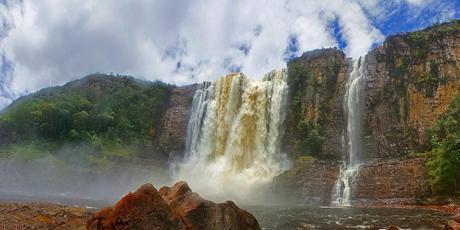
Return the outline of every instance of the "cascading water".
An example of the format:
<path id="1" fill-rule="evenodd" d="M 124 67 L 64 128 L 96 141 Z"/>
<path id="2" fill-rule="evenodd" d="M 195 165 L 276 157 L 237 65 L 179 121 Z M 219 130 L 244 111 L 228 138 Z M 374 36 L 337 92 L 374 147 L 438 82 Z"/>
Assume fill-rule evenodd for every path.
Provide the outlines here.
<path id="1" fill-rule="evenodd" d="M 219 195 L 232 193 L 240 195 L 255 185 L 270 181 L 275 176 L 286 170 L 289 165 L 285 155 L 281 153 L 281 140 L 283 133 L 282 125 L 285 119 L 285 107 L 287 95 L 287 70 L 275 70 L 267 74 L 262 81 L 251 81 L 241 73 L 235 73 L 224 77 L 213 83 L 204 83 L 199 85 L 194 96 L 188 130 L 185 159 L 178 167 L 177 178 L 185 180 L 200 192 L 210 195 Z"/>
<path id="2" fill-rule="evenodd" d="M 335 187 L 332 202 L 334 206 L 347 206 L 351 205 L 352 186 L 355 178 L 359 172 L 361 162 L 359 157 L 361 152 L 361 121 L 360 106 L 361 92 L 362 66 L 359 60 L 353 62 L 353 69 L 350 75 L 350 77 L 347 83 L 347 90 L 345 94 L 344 109 L 347 115 L 347 134 L 345 139 L 347 143 L 347 155 L 340 169 L 340 173 L 337 181 Z"/>

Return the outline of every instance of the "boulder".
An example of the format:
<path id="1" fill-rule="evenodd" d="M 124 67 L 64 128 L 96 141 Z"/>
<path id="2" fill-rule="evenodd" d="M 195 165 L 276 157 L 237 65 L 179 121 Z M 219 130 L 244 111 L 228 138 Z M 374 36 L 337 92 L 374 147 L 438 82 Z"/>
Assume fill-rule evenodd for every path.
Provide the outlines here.
<path id="1" fill-rule="evenodd" d="M 163 186 L 158 192 L 151 184 L 144 185 L 135 192 L 127 195 L 118 202 L 114 207 L 108 208 L 104 208 L 88 220 L 87 229 L 214 229 L 218 230 L 221 229 L 244 230 L 261 229 L 258 223 L 253 215 L 237 206 L 234 202 L 230 201 L 223 203 L 215 203 L 205 199 L 193 192 L 185 182 L 178 182 L 172 187 Z"/>
<path id="2" fill-rule="evenodd" d="M 136 192 L 127 194 L 113 207 L 104 208 L 88 220 L 87 225 L 87 229 L 169 229 L 184 229 L 183 225 L 178 217 L 174 215 L 171 209 L 163 199 L 153 185 L 149 184 L 145 184 L 139 188 Z"/>

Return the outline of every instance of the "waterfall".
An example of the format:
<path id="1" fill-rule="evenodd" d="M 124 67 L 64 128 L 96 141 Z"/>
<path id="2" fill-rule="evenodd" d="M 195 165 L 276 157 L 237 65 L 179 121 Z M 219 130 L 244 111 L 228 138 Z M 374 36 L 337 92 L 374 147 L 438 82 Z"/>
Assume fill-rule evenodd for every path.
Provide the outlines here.
<path id="1" fill-rule="evenodd" d="M 345 139 L 347 143 L 346 150 L 347 148 L 347 154 L 340 168 L 340 173 L 337 181 L 335 187 L 332 201 L 333 205 L 340 206 L 347 206 L 351 205 L 352 186 L 355 178 L 359 173 L 361 161 L 360 162 L 361 144 L 362 143 L 361 136 L 361 116 L 360 112 L 362 83 L 362 66 L 359 60 L 355 60 L 353 63 L 353 68 L 347 83 L 344 104 L 344 110 L 347 116 L 347 126 Z"/>
<path id="2" fill-rule="evenodd" d="M 185 154 L 185 159 L 178 167 L 176 179 L 186 180 L 198 191 L 208 195 L 227 193 L 240 194 L 254 185 L 270 181 L 275 176 L 287 169 L 288 165 L 285 154 L 281 153 L 281 141 L 283 134 L 283 123 L 285 119 L 287 92 L 287 70 L 275 70 L 265 75 L 262 81 L 251 81 L 242 73 L 234 73 L 226 76 L 212 83 L 203 83 L 198 85 L 193 99 L 191 116 L 189 121 Z"/>

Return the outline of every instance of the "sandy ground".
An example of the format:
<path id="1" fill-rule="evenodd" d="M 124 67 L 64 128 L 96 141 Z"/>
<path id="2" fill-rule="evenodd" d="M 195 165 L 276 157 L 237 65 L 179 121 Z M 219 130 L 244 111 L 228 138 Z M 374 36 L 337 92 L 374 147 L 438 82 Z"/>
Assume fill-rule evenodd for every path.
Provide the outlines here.
<path id="1" fill-rule="evenodd" d="M 74 207 L 48 203 L 36 203 L 32 202 L 22 203 L 14 203 L 0 202 L 0 230 L 19 229 L 86 229 L 86 220 L 97 210 L 78 207 Z"/>

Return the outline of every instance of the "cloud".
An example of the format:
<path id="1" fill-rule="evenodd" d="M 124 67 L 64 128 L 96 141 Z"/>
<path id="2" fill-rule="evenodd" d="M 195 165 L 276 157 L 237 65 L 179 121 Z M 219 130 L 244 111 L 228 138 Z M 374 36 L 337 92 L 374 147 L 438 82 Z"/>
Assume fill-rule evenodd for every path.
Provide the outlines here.
<path id="1" fill-rule="evenodd" d="M 366 0 L 329 0 L 315 1 L 293 0 L 226 0 L 216 1 L 206 0 L 118 1 L 62 0 L 19 1 L 7 0 L 0 4 L 0 47 L 1 53 L 10 64 L 10 71 L 1 75 L 3 88 L 8 88 L 8 93 L 0 93 L 0 97 L 7 94 L 12 97 L 44 87 L 61 84 L 94 72 L 129 74 L 137 77 L 151 80 L 156 79 L 179 85 L 214 79 L 231 71 L 243 71 L 257 80 L 272 69 L 285 67 L 285 58 L 296 56 L 311 49 L 339 46 L 331 24 L 335 23 L 345 45 L 344 50 L 348 56 L 357 57 L 366 53 L 373 45 L 382 41 L 385 37 L 373 21 L 385 22 L 385 15 L 391 14 L 402 5 L 408 5 L 417 10 L 433 3 L 429 0 L 398 0 L 388 1 Z M 452 10 L 447 9 L 441 17 L 452 17 Z"/>

